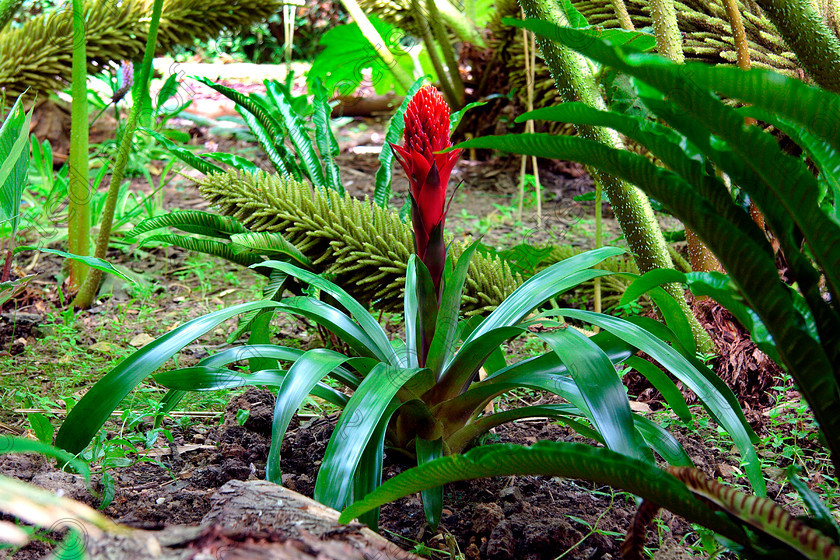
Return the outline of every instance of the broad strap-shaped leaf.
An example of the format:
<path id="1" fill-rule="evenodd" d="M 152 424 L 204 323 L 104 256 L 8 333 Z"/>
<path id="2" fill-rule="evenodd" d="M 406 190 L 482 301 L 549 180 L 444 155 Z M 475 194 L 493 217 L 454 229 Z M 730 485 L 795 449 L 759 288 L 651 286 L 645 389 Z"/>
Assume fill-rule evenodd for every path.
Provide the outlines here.
<path id="1" fill-rule="evenodd" d="M 375 345 L 379 354 L 387 357 L 386 361 L 396 366 L 401 365 L 401 361 L 393 349 L 383 328 L 368 311 L 368 310 L 341 288 L 315 274 L 285 262 L 272 260 L 260 263 L 260 267 L 270 268 L 280 270 L 329 294 L 337 300 L 351 315 Z"/>
<path id="2" fill-rule="evenodd" d="M 340 416 L 326 449 L 323 461 L 317 477 L 314 495 L 316 500 L 328 506 L 337 509 L 344 508 L 351 496 L 353 477 L 363 452 L 376 428 L 383 419 L 387 410 L 394 410 L 390 405 L 397 392 L 414 376 L 424 370 L 417 368 L 396 368 L 386 363 L 380 363 L 364 378 Z"/>
<path id="3" fill-rule="evenodd" d="M 22 96 L 19 96 L 8 113 L 0 129 L 0 220 L 11 220 L 11 238 L 14 239 L 19 224 L 21 199 L 27 180 L 30 159 L 29 140 L 30 124 L 32 112 L 26 113 L 23 109 L 21 101 Z"/>
<path id="4" fill-rule="evenodd" d="M 632 356 L 623 363 L 635 370 L 644 377 L 661 394 L 663 398 L 683 423 L 690 423 L 693 417 L 681 392 L 670 378 L 656 366 L 640 357 L 636 356 Z"/>
<path id="5" fill-rule="evenodd" d="M 421 497 L 427 522 L 432 530 L 436 530 L 441 520 L 443 505 L 443 486 L 428 489 L 421 491 Z M 443 456 L 443 440 L 439 439 L 432 441 L 417 437 L 415 441 L 416 452 L 418 464 L 420 466 Z"/>
<path id="6" fill-rule="evenodd" d="M 271 443 L 266 465 L 266 479 L 277 484 L 281 484 L 280 454 L 282 442 L 291 419 L 304 400 L 324 377 L 347 361 L 348 357 L 333 351 L 325 349 L 314 349 L 306 352 L 290 367 L 277 391 L 272 426 Z"/>
<path id="7" fill-rule="evenodd" d="M 406 334 L 405 357 L 405 362 L 408 367 L 418 367 L 422 356 L 426 356 L 436 329 L 438 308 L 437 297 L 431 276 L 425 265 L 413 253 L 409 259 L 406 270 L 406 280 L 404 292 L 404 313 Z"/>
<path id="8" fill-rule="evenodd" d="M 82 256 L 55 249 L 30 246 L 16 246 L 11 253 L 16 254 L 20 252 L 32 250 L 55 255 L 84 263 L 90 267 L 106 273 L 112 274 L 132 284 L 136 284 L 135 280 L 116 268 L 106 260 L 90 256 Z"/>
<path id="9" fill-rule="evenodd" d="M 524 325 L 514 322 L 524 317 L 534 308 L 547 300 L 591 279 L 612 274 L 611 272 L 587 268 L 578 263 L 581 269 L 573 268 L 570 274 L 560 274 L 544 276 L 532 285 L 535 289 L 531 294 L 520 292 L 522 286 L 515 291 L 470 334 L 456 353 L 445 366 L 438 384 L 428 396 L 431 403 L 438 403 L 455 396 L 461 392 L 473 381 L 484 362 L 499 346 L 503 342 L 521 333 Z M 558 266 L 586 253 L 583 253 L 549 267 L 546 271 L 553 269 L 557 272 L 561 271 Z M 534 280 L 535 276 L 524 284 L 523 286 Z M 501 309 L 500 315 L 495 314 Z"/>
<path id="10" fill-rule="evenodd" d="M 307 296 L 295 296 L 281 300 L 281 310 L 300 315 L 310 319 L 334 334 L 360 355 L 387 361 L 388 357 L 380 351 L 376 344 L 359 325 L 335 307 L 315 298 Z"/>
<path id="11" fill-rule="evenodd" d="M 766 495 L 766 486 L 760 467 L 760 463 L 752 443 L 752 432 L 730 389 L 725 397 L 720 386 L 716 386 L 693 366 L 691 362 L 659 339 L 653 336 L 644 329 L 628 321 L 615 317 L 582 310 L 564 309 L 560 313 L 566 317 L 583 321 L 599 326 L 643 351 L 655 359 L 694 392 L 732 437 L 744 460 L 748 478 L 755 492 L 760 495 Z"/>
<path id="12" fill-rule="evenodd" d="M 286 374 L 286 370 L 276 369 L 261 370 L 251 374 L 242 374 L 228 369 L 203 366 L 195 366 L 161 373 L 154 376 L 156 382 L 172 390 L 187 391 L 214 391 L 235 388 L 245 386 L 280 386 Z M 346 395 L 320 382 L 312 389 L 311 394 L 327 401 L 340 408 L 346 405 L 349 399 Z"/>
<path id="13" fill-rule="evenodd" d="M 228 348 L 203 359 L 196 365 L 210 367 L 222 367 L 238 361 L 249 360 L 256 358 L 262 358 L 290 362 L 294 362 L 304 354 L 304 350 L 271 344 L 263 344 L 253 345 L 249 344 Z M 342 365 L 333 370 L 330 376 L 353 390 L 359 385 L 359 378 Z M 347 363 L 357 369 L 358 362 L 369 359 L 361 358 L 350 358 Z"/>
<path id="14" fill-rule="evenodd" d="M 531 278 L 520 286 L 493 311 L 465 341 L 465 345 L 489 331 L 498 327 L 515 325 L 535 308 L 562 291 L 557 289 L 557 285 L 563 280 L 575 274 L 593 266 L 612 256 L 623 254 L 624 250 L 611 247 L 605 247 L 595 250 L 584 252 L 554 264 Z M 460 144 L 468 147 L 476 140 Z M 492 140 L 489 138 L 482 138 L 481 141 Z"/>
<path id="15" fill-rule="evenodd" d="M 343 196 L 345 191 L 341 181 L 339 169 L 334 157 L 339 154 L 339 147 L 334 135 L 330 126 L 330 119 L 332 110 L 329 104 L 327 92 L 321 80 L 315 79 L 311 84 L 314 91 L 314 111 L 312 119 L 315 126 L 315 138 L 319 153 L 324 163 L 326 186 L 336 191 Z"/>
<path id="16" fill-rule="evenodd" d="M 736 542 L 745 542 L 745 536 L 738 526 L 727 518 L 719 516 L 689 492 L 685 485 L 663 470 L 642 461 L 621 455 L 607 449 L 572 443 L 540 442 L 530 447 L 523 447 L 510 444 L 495 444 L 478 447 L 463 455 L 447 456 L 400 474 L 386 482 L 363 500 L 355 503 L 342 512 L 339 521 L 347 523 L 368 509 L 441 484 L 490 476 L 531 475 L 559 476 L 588 480 L 614 486 L 659 504 L 677 514 L 703 525 Z"/>
<path id="17" fill-rule="evenodd" d="M 393 162 L 394 154 L 389 144 L 398 143 L 404 131 L 404 115 L 411 100 L 425 80 L 425 76 L 418 79 L 413 83 L 399 107 L 391 119 L 379 157 L 380 165 L 376 173 L 374 191 L 374 203 L 383 208 L 387 207 L 391 197 L 391 182 L 393 171 Z"/>
<path id="18" fill-rule="evenodd" d="M 145 233 L 167 227 L 172 227 L 188 233 L 193 233 L 228 240 L 232 234 L 246 233 L 248 230 L 238 222 L 235 218 L 214 213 L 194 210 L 187 210 L 183 211 L 175 211 L 165 214 L 145 219 L 126 234 L 127 238 L 135 238 Z"/>
<path id="19" fill-rule="evenodd" d="M 302 119 L 295 111 L 288 97 L 288 93 L 276 80 L 265 80 L 266 92 L 279 111 L 289 137 L 297 152 L 306 173 L 315 188 L 327 189 L 324 172 Z"/>
<path id="20" fill-rule="evenodd" d="M 94 385 L 69 412 L 56 437 L 56 446 L 73 453 L 79 453 L 84 449 L 112 412 L 130 391 L 188 344 L 232 317 L 256 309 L 276 307 L 280 304 L 274 302 L 261 301 L 237 305 L 196 318 L 174 329 L 138 350 L 123 360 Z"/>
<path id="21" fill-rule="evenodd" d="M 378 488 L 382 481 L 382 472 L 386 432 L 391 417 L 399 406 L 398 400 L 392 400 L 379 422 L 370 438 L 360 459 L 353 478 L 353 491 L 351 501 L 363 497 Z M 359 520 L 373 530 L 378 532 L 379 508 L 375 508 L 364 514 L 360 515 Z"/>
<path id="22" fill-rule="evenodd" d="M 565 364 L 577 386 L 586 401 L 595 425 L 609 448 L 617 452 L 640 459 L 644 459 L 641 448 L 636 440 L 631 411 L 626 393 L 614 366 L 608 356 L 582 333 L 571 327 L 562 327 L 556 330 L 539 334 L 540 338 L 550 346 Z"/>
<path id="23" fill-rule="evenodd" d="M 78 473 L 84 476 L 87 482 L 90 483 L 90 469 L 88 465 L 85 461 L 66 451 L 55 446 L 51 445 L 35 440 L 26 438 L 9 436 L 4 434 L 0 439 L 0 455 L 7 453 L 13 454 L 36 453 L 55 459 L 63 465 L 69 465 Z"/>

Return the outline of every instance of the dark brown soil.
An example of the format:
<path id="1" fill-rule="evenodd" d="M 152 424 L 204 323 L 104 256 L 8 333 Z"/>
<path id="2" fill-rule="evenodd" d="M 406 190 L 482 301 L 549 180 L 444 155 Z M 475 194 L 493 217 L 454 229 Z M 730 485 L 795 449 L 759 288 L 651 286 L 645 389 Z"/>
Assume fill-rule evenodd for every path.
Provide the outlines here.
<path id="1" fill-rule="evenodd" d="M 380 529 L 385 536 L 408 550 L 420 542 L 448 556 L 445 535 L 451 534 L 459 550 L 470 560 L 495 560 L 512 559 L 549 560 L 567 551 L 566 558 L 618 558 L 618 548 L 636 510 L 632 496 L 588 483 L 540 476 L 516 476 L 457 483 L 447 486 L 441 528 L 435 533 L 427 529 L 419 496 L 412 496 L 382 507 Z M 155 448 L 143 463 L 110 471 L 115 481 L 116 493 L 113 502 L 104 511 L 110 518 L 129 526 L 152 530 L 175 524 L 197 524 L 209 510 L 211 494 L 228 480 L 264 479 L 273 410 L 273 393 L 252 389 L 230 400 L 222 426 L 207 428 L 172 429 L 174 441 L 168 450 Z M 289 488 L 311 497 L 319 464 L 335 423 L 335 414 L 325 418 L 294 418 L 282 448 L 283 484 Z M 88 493 L 80 477 L 54 470 L 42 457 L 0 456 L 0 473 L 56 490 L 95 507 L 99 501 Z M 540 441 L 582 441 L 567 429 L 544 420 L 500 426 L 491 441 L 528 445 Z M 722 456 L 719 451 L 677 433 L 699 467 L 711 475 L 719 471 L 730 477 L 736 462 Z M 692 531 L 686 521 L 664 512 L 661 528 L 677 541 Z M 386 479 L 409 468 L 400 455 L 386 451 L 385 475 Z M 14 559 L 38 558 L 45 550 L 41 543 L 19 550 Z M 239 409 L 251 411 L 242 427 L 234 420 Z M 647 544 L 654 549 L 660 545 L 653 533 Z"/>

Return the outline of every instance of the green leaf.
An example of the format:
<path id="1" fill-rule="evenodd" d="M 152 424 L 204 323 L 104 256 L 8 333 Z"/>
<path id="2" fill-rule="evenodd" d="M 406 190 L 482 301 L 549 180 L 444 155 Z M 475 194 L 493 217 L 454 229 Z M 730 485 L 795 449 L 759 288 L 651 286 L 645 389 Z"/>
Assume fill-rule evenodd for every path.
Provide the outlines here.
<path id="1" fill-rule="evenodd" d="M 262 258 L 253 256 L 249 254 L 235 254 L 232 249 L 231 244 L 208 239 L 187 236 L 175 234 L 157 234 L 144 238 L 141 245 L 144 245 L 155 242 L 160 242 L 179 247 L 184 249 L 218 257 L 235 263 L 241 266 L 249 267 L 263 262 Z"/>
<path id="2" fill-rule="evenodd" d="M 221 162 L 241 171 L 255 174 L 261 171 L 254 163 L 240 156 L 233 154 L 218 152 L 211 152 L 204 154 L 204 158 L 210 159 Z"/>
<path id="3" fill-rule="evenodd" d="M 416 368 L 395 368 L 385 363 L 380 363 L 364 378 L 340 417 L 327 446 L 322 464 L 317 477 L 314 495 L 316 500 L 328 506 L 337 509 L 343 508 L 350 498 L 352 480 L 361 456 L 376 427 L 383 418 L 392 400 L 400 389 L 414 376 L 424 370 Z"/>
<path id="4" fill-rule="evenodd" d="M 172 390 L 185 391 L 214 391 L 235 388 L 245 386 L 281 386 L 287 371 L 278 369 L 268 369 L 257 371 L 251 374 L 240 374 L 228 369 L 203 366 L 196 366 L 161 373 L 154 376 L 155 381 Z M 311 394 L 341 408 L 345 406 L 349 399 L 346 395 L 322 383 L 318 383 L 311 389 Z"/>
<path id="5" fill-rule="evenodd" d="M 156 131 L 148 128 L 140 127 L 138 129 L 153 137 L 164 146 L 165 149 L 195 169 L 206 175 L 213 173 L 222 173 L 223 169 L 203 159 L 195 154 L 191 151 L 177 145 L 163 135 Z"/>
<path id="6" fill-rule="evenodd" d="M 688 407 L 682 394 L 679 390 L 674 382 L 661 370 L 653 364 L 637 356 L 633 356 L 624 361 L 626 365 L 634 369 L 647 379 L 653 386 L 663 397 L 667 403 L 683 423 L 690 423 L 693 417 Z"/>
<path id="7" fill-rule="evenodd" d="M 437 322 L 430 348 L 426 365 L 437 377 L 441 374 L 444 366 L 455 352 L 456 335 L 464 285 L 468 272 L 471 259 L 478 245 L 478 241 L 474 241 L 466 248 L 459 258 L 453 270 L 449 262 L 444 268 L 442 295 L 437 314 Z"/>
<path id="8" fill-rule="evenodd" d="M 315 138 L 319 153 L 324 164 L 326 183 L 329 188 L 334 190 L 343 196 L 345 191 L 341 181 L 339 169 L 334 157 L 339 154 L 339 147 L 330 126 L 330 119 L 332 110 L 329 104 L 329 97 L 325 88 L 320 80 L 314 80 L 312 84 L 314 92 L 314 112 L 312 120 L 316 127 Z"/>
<path id="9" fill-rule="evenodd" d="M 338 367 L 345 363 L 349 358 L 334 351 L 323 349 L 314 349 L 306 352 L 296 360 L 285 376 L 278 390 L 275 405 L 270 448 L 266 466 L 266 479 L 277 484 L 281 484 L 280 452 L 283 438 L 294 414 L 305 398 L 323 378 Z"/>
<path id="10" fill-rule="evenodd" d="M 312 261 L 301 252 L 296 246 L 289 242 L 280 233 L 264 232 L 245 232 L 231 235 L 231 250 L 235 254 L 249 253 L 255 255 L 263 255 L 277 257 L 284 257 L 294 262 L 297 266 L 306 267 L 312 267 Z"/>
<path id="11" fill-rule="evenodd" d="M 388 361 L 388 355 L 383 353 L 371 337 L 355 322 L 335 307 L 313 297 L 301 296 L 288 297 L 281 301 L 281 310 L 300 315 L 312 320 L 326 329 L 348 345 L 353 350 L 360 355 L 378 359 L 382 361 Z"/>
<path id="12" fill-rule="evenodd" d="M 441 520 L 443 505 L 443 486 L 439 486 L 421 491 L 421 497 L 427 522 L 432 530 L 436 531 Z M 421 438 L 417 438 L 415 442 L 418 466 L 428 463 L 443 456 L 443 440 L 439 439 L 432 441 Z"/>
<path id="13" fill-rule="evenodd" d="M 333 296 L 351 315 L 374 343 L 381 354 L 388 357 L 387 361 L 394 365 L 401 365 L 400 360 L 391 346 L 386 333 L 381 326 L 362 305 L 350 296 L 346 291 L 334 284 L 310 272 L 281 261 L 267 261 L 260 263 L 260 266 L 280 270 Z"/>
<path id="14" fill-rule="evenodd" d="M 93 268 L 106 273 L 112 274 L 132 283 L 136 284 L 135 280 L 125 274 L 106 261 L 95 257 L 75 255 L 64 251 L 53 249 L 29 246 L 18 246 L 13 251 L 14 254 L 23 251 L 35 250 L 43 253 L 54 254 L 66 258 L 84 263 Z"/>
<path id="15" fill-rule="evenodd" d="M 457 128 L 467 111 L 477 107 L 480 107 L 488 103 L 485 101 L 480 101 L 478 102 L 471 102 L 461 109 L 460 110 L 450 114 L 450 133 L 453 133 Z"/>
<path id="16" fill-rule="evenodd" d="M 339 522 L 347 523 L 368 509 L 429 488 L 452 482 L 492 476 L 531 475 L 558 476 L 588 480 L 613 486 L 640 496 L 731 539 L 743 542 L 743 533 L 732 521 L 717 514 L 692 494 L 684 485 L 671 475 L 652 465 L 605 449 L 572 443 L 540 442 L 530 447 L 523 447 L 510 444 L 497 444 L 478 447 L 463 455 L 448 456 L 402 473 L 387 481 L 363 500 L 355 503 L 342 512 Z"/>
<path id="17" fill-rule="evenodd" d="M 40 442 L 51 445 L 53 440 L 54 429 L 49 419 L 43 413 L 28 413 L 27 417 L 34 433 Z"/>
<path id="18" fill-rule="evenodd" d="M 278 82 L 270 80 L 264 80 L 267 93 L 281 114 L 286 131 L 300 158 L 309 179 L 316 188 L 326 189 L 327 185 L 322 167 L 302 119 L 294 110 L 286 92 Z"/>
<path id="19" fill-rule="evenodd" d="M 519 287 L 494 310 L 464 342 L 464 346 L 489 331 L 500 326 L 508 326 L 516 324 L 535 308 L 562 291 L 558 286 L 561 281 L 565 281 L 561 286 L 568 286 L 570 279 L 576 279 L 575 274 L 585 270 L 612 256 L 623 254 L 625 250 L 611 247 L 605 247 L 585 252 L 566 259 L 551 266 L 531 278 Z M 587 271 L 592 273 L 605 271 Z M 573 287 L 576 282 L 568 287 Z"/>
<path id="20" fill-rule="evenodd" d="M 394 157 L 390 144 L 398 143 L 404 131 L 404 114 L 412 98 L 420 88 L 425 80 L 425 76 L 414 82 L 397 110 L 391 119 L 379 157 L 380 165 L 375 176 L 374 203 L 384 208 L 388 206 L 391 195 L 392 166 Z"/>
<path id="21" fill-rule="evenodd" d="M 56 437 L 56 446 L 73 453 L 79 453 L 84 449 L 125 396 L 141 382 L 192 341 L 213 329 L 226 320 L 239 314 L 255 309 L 278 307 L 278 303 L 261 301 L 242 304 L 214 312 L 192 320 L 174 329 L 138 350 L 123 360 L 95 384 L 69 412 Z"/>
<path id="22" fill-rule="evenodd" d="M 0 128 L 0 187 L 0 220 L 11 220 L 12 230 L 11 237 L 14 238 L 19 223 L 21 199 L 27 180 L 30 159 L 29 140 L 29 132 L 32 111 L 25 113 L 22 107 L 21 100 L 22 96 L 18 96 Z"/>
<path id="23" fill-rule="evenodd" d="M 293 156 L 285 146 L 283 137 L 278 131 L 277 136 L 266 128 L 259 118 L 242 107 L 238 105 L 236 109 L 246 123 L 265 152 L 276 171 L 286 180 L 296 179 L 301 181 L 302 175 Z"/>
<path id="24" fill-rule="evenodd" d="M 0 438 L 0 454 L 8 453 L 12 454 L 35 453 L 41 454 L 56 459 L 61 463 L 70 465 L 78 473 L 83 475 L 88 482 L 90 481 L 90 470 L 86 462 L 67 452 L 55 446 L 39 441 L 24 438 L 2 435 Z"/>
<path id="25" fill-rule="evenodd" d="M 751 441 L 751 431 L 734 396 L 725 386 L 716 386 L 694 367 L 690 361 L 642 328 L 622 319 L 582 310 L 564 309 L 559 312 L 564 316 L 597 325 L 646 353 L 656 360 L 694 392 L 706 407 L 711 411 L 733 439 L 745 462 L 748 479 L 757 495 L 766 495 L 766 486 L 760 467 L 760 462 Z M 724 395 L 720 388 L 728 390 L 729 395 Z"/>
<path id="26" fill-rule="evenodd" d="M 421 356 L 425 359 L 429 356 L 429 349 L 436 331 L 438 314 L 438 302 L 431 276 L 425 264 L 415 256 L 411 254 L 406 271 L 406 287 L 404 293 L 404 313 L 406 329 L 406 358 L 405 363 L 410 367 L 418 367 Z"/>
<path id="27" fill-rule="evenodd" d="M 586 401 L 595 425 L 609 448 L 622 454 L 644 460 L 637 441 L 628 400 L 624 387 L 610 359 L 598 346 L 577 330 L 571 327 L 565 327 L 553 331 L 539 334 L 540 338 L 548 344 L 560 358 L 572 374 L 572 378 Z"/>
<path id="28" fill-rule="evenodd" d="M 239 233 L 245 233 L 249 231 L 234 218 L 230 216 L 224 216 L 214 213 L 191 210 L 185 211 L 176 211 L 145 219 L 138 224 L 134 229 L 125 235 L 129 238 L 136 238 L 142 234 L 166 227 L 173 227 L 182 231 L 229 240 L 231 235 Z"/>

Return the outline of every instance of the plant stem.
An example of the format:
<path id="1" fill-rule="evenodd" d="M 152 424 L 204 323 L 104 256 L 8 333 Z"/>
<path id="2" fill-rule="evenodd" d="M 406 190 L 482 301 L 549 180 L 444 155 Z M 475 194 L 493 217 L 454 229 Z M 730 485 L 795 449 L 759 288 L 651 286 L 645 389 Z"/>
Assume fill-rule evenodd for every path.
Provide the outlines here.
<path id="1" fill-rule="evenodd" d="M 673 268 L 667 244 L 647 198 L 638 188 L 616 177 L 588 168 L 594 183 L 599 184 L 609 199 L 616 218 L 624 234 L 638 267 L 642 273 L 658 268 Z M 537 42 L 554 79 L 559 92 L 564 101 L 581 101 L 596 109 L 607 110 L 592 71 L 581 56 L 558 43 L 539 37 Z M 563 25 L 569 23 L 561 9 L 549 0 L 520 0 L 520 4 L 527 17 L 541 19 Z M 671 285 L 666 288 L 684 310 L 701 349 L 711 348 L 711 339 L 689 308 L 683 291 L 680 287 Z M 601 127 L 577 126 L 577 131 L 581 136 L 612 148 L 623 149 L 624 143 L 616 132 Z"/>
<path id="2" fill-rule="evenodd" d="M 102 259 L 106 257 L 120 185 L 123 180 L 140 111 L 146 98 L 149 94 L 149 83 L 162 7 L 164 0 L 154 0 L 145 51 L 138 78 L 134 84 L 132 108 L 124 129 L 116 162 L 114 167 L 104 208 L 95 250 L 95 257 Z M 101 271 L 93 269 L 90 273 L 78 293 L 73 303 L 77 308 L 86 309 L 91 306 L 98 291 L 102 275 Z"/>
<path id="3" fill-rule="evenodd" d="M 658 52 L 673 62 L 680 64 L 684 61 L 681 36 L 676 17 L 676 12 L 672 0 L 650 0 L 650 10 Z"/>
<path id="4" fill-rule="evenodd" d="M 71 76 L 72 74 L 71 134 L 68 161 L 69 172 L 68 177 L 69 202 L 68 207 L 68 249 L 70 253 L 86 257 L 89 253 L 90 227 L 90 213 L 89 204 L 91 196 L 89 177 L 89 143 L 88 128 L 87 71 L 85 25 L 85 17 L 82 0 L 73 0 L 72 7 L 73 47 Z M 83 263 L 73 260 L 69 263 L 70 271 L 70 287 L 75 290 L 83 283 L 88 272 L 88 267 Z"/>
<path id="5" fill-rule="evenodd" d="M 731 27 L 733 39 L 736 49 L 737 63 L 738 67 L 746 70 L 750 69 L 751 65 L 749 47 L 743 22 L 737 0 L 723 0 L 724 5 L 729 22 Z"/>
<path id="6" fill-rule="evenodd" d="M 840 41 L 827 26 L 808 0 L 756 0 L 762 9 L 778 30 L 791 50 L 796 54 L 803 67 L 819 86 L 836 93 L 840 93 Z"/>
<path id="7" fill-rule="evenodd" d="M 448 76 L 455 96 L 457 100 L 456 104 L 449 103 L 453 110 L 459 110 L 465 106 L 465 86 L 461 77 L 459 68 L 459 64 L 445 28 L 441 22 L 441 18 L 436 5 L 435 0 L 426 0 L 427 8 L 429 12 L 429 16 L 428 20 L 430 24 L 432 34 L 442 51 L 449 71 Z"/>
<path id="8" fill-rule="evenodd" d="M 2 31 L 16 14 L 23 3 L 23 0 L 0 0 L 0 31 Z"/>
<path id="9" fill-rule="evenodd" d="M 612 4 L 614 8 L 617 17 L 622 29 L 630 31 L 636 31 L 623 0 L 612 0 Z"/>
<path id="10" fill-rule="evenodd" d="M 650 7 L 657 47 L 658 52 L 676 64 L 684 64 L 684 55 L 682 47 L 682 38 L 679 30 L 673 0 L 651 0 Z M 685 228 L 686 238 L 688 245 L 689 258 L 693 270 L 706 272 L 721 270 L 721 265 L 715 256 L 690 229 Z"/>
<path id="11" fill-rule="evenodd" d="M 408 91 L 414 81 L 411 77 L 399 64 L 387 46 L 385 42 L 374 27 L 359 5 L 356 0 L 340 0 L 345 8 L 359 27 L 363 35 L 368 41 L 377 55 L 389 69 L 402 88 Z"/>
<path id="12" fill-rule="evenodd" d="M 450 106 L 458 106 L 458 98 L 452 86 L 448 81 L 448 77 L 436 48 L 436 44 L 431 34 L 430 27 L 426 14 L 421 8 L 419 4 L 419 0 L 413 0 L 412 5 L 412 11 L 417 21 L 423 41 L 432 64 L 439 79 L 441 88 Z"/>

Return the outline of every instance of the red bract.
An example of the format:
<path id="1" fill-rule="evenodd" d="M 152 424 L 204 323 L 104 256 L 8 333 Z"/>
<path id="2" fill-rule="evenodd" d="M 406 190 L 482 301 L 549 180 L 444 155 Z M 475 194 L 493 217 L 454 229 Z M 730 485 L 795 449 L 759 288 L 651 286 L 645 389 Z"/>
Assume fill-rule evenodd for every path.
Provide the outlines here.
<path id="1" fill-rule="evenodd" d="M 429 270 L 438 293 L 446 255 L 446 248 L 443 239 L 443 232 L 446 213 L 446 193 L 449 176 L 462 150 L 456 150 L 446 153 L 435 153 L 452 146 L 449 130 L 450 109 L 443 97 L 433 86 L 428 85 L 421 88 L 411 100 L 404 115 L 405 121 L 404 146 L 390 144 L 408 177 L 410 188 L 412 222 L 414 229 L 417 254 Z"/>

